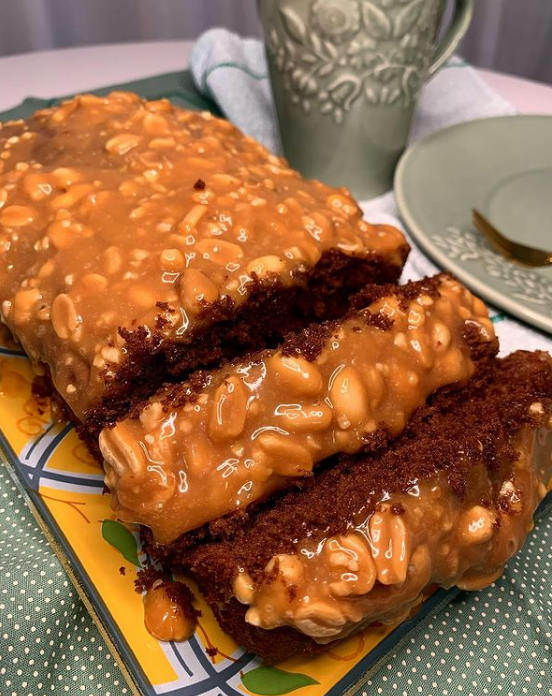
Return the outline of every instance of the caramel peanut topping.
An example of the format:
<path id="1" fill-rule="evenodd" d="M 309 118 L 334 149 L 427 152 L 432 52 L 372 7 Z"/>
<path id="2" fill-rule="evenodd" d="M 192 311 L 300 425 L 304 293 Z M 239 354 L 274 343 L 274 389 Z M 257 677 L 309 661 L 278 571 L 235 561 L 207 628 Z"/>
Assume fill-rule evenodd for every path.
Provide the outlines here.
<path id="1" fill-rule="evenodd" d="M 183 641 L 189 639 L 194 633 L 197 621 L 195 610 L 191 604 L 189 591 L 180 583 L 160 579 L 155 581 L 145 594 L 144 599 L 144 617 L 145 625 L 149 633 L 160 641 Z"/>
<path id="2" fill-rule="evenodd" d="M 452 494 L 446 475 L 442 473 L 416 484 L 402 494 L 382 494 L 382 500 L 368 516 L 353 521 L 345 534 L 314 540 L 298 541 L 296 554 L 277 554 L 267 563 L 262 576 L 255 582 L 244 567 L 237 570 L 233 584 L 234 597 L 247 606 L 246 621 L 265 630 L 288 624 L 321 643 L 332 641 L 374 621 L 393 622 L 405 617 L 419 600 L 422 590 L 431 582 L 447 587 L 456 585 L 462 589 L 482 589 L 500 576 L 507 561 L 521 546 L 532 525 L 533 512 L 546 492 L 544 484 L 552 475 L 552 429 L 544 427 L 537 431 L 525 425 L 515 444 L 518 455 L 513 477 L 505 479 L 496 506 L 483 506 L 478 501 L 492 496 L 492 485 L 486 468 L 478 465 L 472 475 L 478 486 L 463 500 Z M 515 494 L 514 508 L 510 504 Z"/>
<path id="3" fill-rule="evenodd" d="M 399 295 L 388 295 L 334 327 L 318 357 L 310 362 L 300 353 L 288 354 L 286 349 L 263 351 L 246 362 L 236 362 L 210 374 L 200 394 L 189 393 L 187 402 L 173 407 L 175 392 L 161 392 L 142 411 L 138 419 L 127 419 L 101 433 L 100 446 L 105 459 L 106 483 L 112 493 L 113 507 L 122 519 L 148 525 L 160 543 L 167 543 L 184 532 L 207 523 L 287 485 L 290 478 L 310 475 L 316 463 L 338 452 L 356 453 L 378 428 L 385 427 L 394 436 L 403 429 L 409 417 L 438 387 L 471 377 L 474 367 L 469 343 L 464 337 L 468 325 L 477 328 L 481 342 L 494 341 L 494 334 L 484 306 L 457 282 L 443 275 L 432 298 L 421 283 L 418 295 L 405 300 Z M 389 582 L 396 576 L 390 571 Z"/>
<path id="4" fill-rule="evenodd" d="M 239 306 L 246 300 L 254 280 L 276 275 L 284 287 L 299 283 L 297 276 L 315 266 L 324 252 L 335 249 L 346 255 L 365 258 L 376 254 L 391 266 L 401 267 L 406 243 L 398 230 L 387 226 L 372 226 L 362 220 L 361 211 L 346 191 L 337 191 L 317 182 L 304 180 L 285 163 L 222 119 L 173 107 L 168 101 L 145 102 L 132 94 L 114 93 L 107 97 L 81 96 L 52 109 L 42 110 L 28 121 L 5 123 L 0 129 L 0 298 L 3 317 L 34 362 L 47 362 L 57 389 L 80 419 L 126 359 L 125 342 L 119 334 L 119 327 L 132 331 L 141 326 L 173 342 L 186 343 L 209 321 L 209 306 L 219 300 Z"/>

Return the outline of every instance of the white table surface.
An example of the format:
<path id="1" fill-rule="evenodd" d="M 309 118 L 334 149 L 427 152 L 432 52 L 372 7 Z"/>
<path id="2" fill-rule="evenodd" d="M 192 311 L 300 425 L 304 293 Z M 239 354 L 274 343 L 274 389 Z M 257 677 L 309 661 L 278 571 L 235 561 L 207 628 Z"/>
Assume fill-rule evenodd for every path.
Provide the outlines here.
<path id="1" fill-rule="evenodd" d="M 155 75 L 160 73 L 180 70 L 186 67 L 192 43 L 181 41 L 116 44 L 22 54 L 0 58 L 0 111 L 13 107 L 29 96 L 48 98 Z M 538 83 L 480 69 L 480 74 L 491 87 L 523 113 L 541 113 L 552 114 L 552 87 Z"/>

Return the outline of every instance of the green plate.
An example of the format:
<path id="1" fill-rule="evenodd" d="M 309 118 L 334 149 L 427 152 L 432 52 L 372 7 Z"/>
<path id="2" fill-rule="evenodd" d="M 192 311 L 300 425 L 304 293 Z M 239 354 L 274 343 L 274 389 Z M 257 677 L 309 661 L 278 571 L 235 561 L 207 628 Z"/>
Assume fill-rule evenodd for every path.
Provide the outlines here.
<path id="1" fill-rule="evenodd" d="M 510 262 L 492 249 L 471 224 L 471 210 L 476 207 L 502 232 L 513 240 L 552 251 L 552 116 L 518 115 L 472 121 L 443 130 L 414 145 L 403 156 L 396 171 L 395 190 L 400 212 L 414 240 L 439 266 L 452 272 L 473 291 L 501 309 L 552 334 L 552 267 L 531 269 Z"/>

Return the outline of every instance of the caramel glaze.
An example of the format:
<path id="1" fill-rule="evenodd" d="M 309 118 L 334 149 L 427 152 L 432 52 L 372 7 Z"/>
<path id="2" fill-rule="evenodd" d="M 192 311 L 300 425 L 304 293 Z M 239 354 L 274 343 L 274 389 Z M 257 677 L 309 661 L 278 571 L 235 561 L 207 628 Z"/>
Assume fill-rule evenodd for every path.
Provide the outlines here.
<path id="1" fill-rule="evenodd" d="M 306 276 L 331 251 L 356 259 L 372 259 L 399 270 L 407 248 L 403 235 L 393 227 L 369 225 L 348 193 L 302 178 L 285 163 L 223 119 L 174 107 L 166 100 L 147 102 L 132 94 L 114 93 L 106 97 L 84 95 L 38 113 L 29 120 L 0 124 L 0 299 L 2 316 L 39 371 L 45 365 L 57 390 L 78 419 L 83 419 L 121 373 L 136 376 L 129 350 L 133 336 L 154 356 L 162 344 L 187 345 L 219 316 L 246 305 L 252 288 L 275 282 L 282 289 L 304 285 Z M 148 364 L 143 354 L 140 361 L 145 370 Z"/>
<path id="2" fill-rule="evenodd" d="M 446 475 L 440 474 L 424 481 L 415 482 L 404 492 L 392 495 L 384 493 L 369 516 L 352 520 L 346 533 L 330 537 L 305 539 L 298 542 L 296 554 L 277 554 L 267 564 L 262 576 L 254 580 L 244 568 L 237 568 L 233 586 L 234 596 L 249 607 L 244 619 L 253 625 L 266 629 L 289 625 L 320 643 L 330 642 L 377 620 L 389 624 L 404 619 L 419 601 L 423 590 L 432 583 L 448 588 L 455 585 L 462 589 L 474 590 L 486 587 L 500 576 L 508 560 L 520 549 L 527 534 L 533 527 L 533 513 L 546 492 L 546 484 L 552 475 L 552 423 L 537 430 L 525 426 L 519 434 L 514 445 L 517 457 L 513 473 L 509 462 L 501 462 L 499 475 L 491 475 L 482 464 L 472 467 L 467 482 L 467 495 L 461 500 L 451 492 Z M 495 497 L 496 505 L 488 503 Z"/>
<path id="3" fill-rule="evenodd" d="M 192 604 L 192 595 L 188 587 L 181 582 L 162 579 L 157 579 L 146 590 L 144 594 L 144 620 L 146 628 L 151 635 L 161 641 L 184 641 L 189 639 L 194 633 L 197 621 L 197 613 Z"/>
<path id="4" fill-rule="evenodd" d="M 505 358 L 484 361 L 468 383 L 442 388 L 411 416 L 404 431 L 384 447 L 351 455 L 340 455 L 320 464 L 311 479 L 249 506 L 245 514 L 228 516 L 166 545 L 155 543 L 150 532 L 144 535 L 148 553 L 166 568 L 190 571 L 222 626 L 237 642 L 273 664 L 294 655 L 317 655 L 330 642 L 373 621 L 397 621 L 419 602 L 420 593 L 428 584 L 476 589 L 493 581 L 502 571 L 504 564 L 520 547 L 530 528 L 535 507 L 545 494 L 552 467 L 552 359 L 548 353 L 519 351 Z"/>
<path id="5" fill-rule="evenodd" d="M 366 445 L 366 438 L 383 428 L 392 437 L 400 432 L 415 409 L 422 405 L 433 391 L 445 385 L 470 378 L 476 363 L 468 335 L 476 334 L 478 344 L 497 345 L 485 305 L 447 275 L 432 280 L 408 285 L 406 290 L 395 289 L 342 322 L 328 327 L 318 355 L 310 361 L 285 343 L 280 350 L 265 351 L 204 376 L 204 386 L 186 385 L 157 394 L 136 418 L 128 418 L 100 434 L 100 447 L 105 459 L 106 484 L 111 491 L 113 508 L 121 519 L 150 526 L 158 543 L 169 543 L 183 533 L 221 517 L 288 485 L 292 479 L 310 476 L 316 463 L 338 452 L 354 453 Z"/>

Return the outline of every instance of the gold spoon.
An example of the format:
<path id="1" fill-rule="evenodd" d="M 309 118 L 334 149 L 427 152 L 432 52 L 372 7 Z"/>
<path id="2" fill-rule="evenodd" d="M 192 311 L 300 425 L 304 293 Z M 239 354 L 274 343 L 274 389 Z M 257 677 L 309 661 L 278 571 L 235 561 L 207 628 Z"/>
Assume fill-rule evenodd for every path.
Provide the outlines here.
<path id="1" fill-rule="evenodd" d="M 477 229 L 496 250 L 508 259 L 521 265 L 532 267 L 536 267 L 552 265 L 552 252 L 539 249 L 518 243 L 511 240 L 506 237 L 500 232 L 476 209 L 472 209 L 473 217 L 473 223 Z"/>

